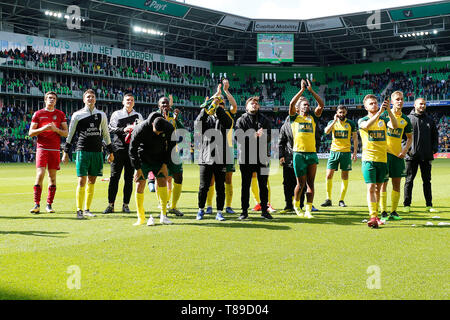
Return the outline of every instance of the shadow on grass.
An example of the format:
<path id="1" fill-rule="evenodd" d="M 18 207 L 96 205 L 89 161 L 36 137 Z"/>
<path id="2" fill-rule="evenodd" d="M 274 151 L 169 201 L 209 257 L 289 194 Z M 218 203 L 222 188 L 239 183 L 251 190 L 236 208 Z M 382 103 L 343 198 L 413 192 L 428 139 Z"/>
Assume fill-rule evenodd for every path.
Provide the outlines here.
<path id="1" fill-rule="evenodd" d="M 0 288 L 0 300 L 12 301 L 17 300 L 53 300 L 58 299 L 58 297 L 54 297 L 46 296 L 40 294 L 34 293 L 29 293 L 21 292 L 17 290 L 11 290 Z M 17 305 L 18 309 L 22 306 Z"/>
<path id="2" fill-rule="evenodd" d="M 0 235 L 3 234 L 15 234 L 32 236 L 47 237 L 60 238 L 64 238 L 67 236 L 63 236 L 69 233 L 67 232 L 57 232 L 37 231 L 0 231 Z"/>
<path id="3" fill-rule="evenodd" d="M 216 220 L 207 221 L 203 220 L 190 223 L 184 223 L 181 225 L 186 225 L 204 227 L 230 228 L 239 228 L 256 229 L 279 230 L 289 230 L 292 229 L 288 226 L 276 224 L 272 223 L 277 221 L 265 221 L 261 224 L 261 220 L 255 222 L 253 219 L 245 221 L 234 221 L 230 219 L 225 220 L 227 221 L 219 222 L 213 222 Z"/>

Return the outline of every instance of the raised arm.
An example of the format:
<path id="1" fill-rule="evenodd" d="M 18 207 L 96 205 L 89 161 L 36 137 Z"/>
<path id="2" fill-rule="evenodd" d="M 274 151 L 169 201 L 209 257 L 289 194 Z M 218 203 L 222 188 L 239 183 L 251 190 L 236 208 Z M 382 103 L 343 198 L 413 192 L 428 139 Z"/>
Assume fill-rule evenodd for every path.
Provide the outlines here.
<path id="1" fill-rule="evenodd" d="M 397 129 L 398 127 L 398 122 L 395 116 L 392 112 L 388 105 L 386 108 L 390 121 L 388 124 L 388 126 L 392 129 Z"/>
<path id="2" fill-rule="evenodd" d="M 223 89 L 226 96 L 230 104 L 230 112 L 231 114 L 235 114 L 237 111 L 237 104 L 234 98 L 229 91 L 229 82 L 226 78 L 222 81 L 223 85 Z"/>
<path id="3" fill-rule="evenodd" d="M 303 94 L 306 88 L 306 83 L 303 79 L 301 82 L 301 88 L 300 90 L 292 99 L 289 106 L 289 114 L 290 116 L 294 116 L 296 113 L 296 105 L 299 99 Z"/>
<path id="4" fill-rule="evenodd" d="M 308 83 L 307 89 L 313 96 L 314 98 L 318 104 L 319 105 L 315 108 L 314 112 L 317 117 L 320 117 L 323 111 L 324 107 L 324 102 L 320 96 L 313 90 L 311 83 L 308 79 L 307 81 L 307 85 Z"/>
<path id="5" fill-rule="evenodd" d="M 328 135 L 332 130 L 333 127 L 337 121 L 338 120 L 337 115 L 336 113 L 334 116 L 334 117 L 333 121 L 329 123 L 325 129 L 324 128 L 324 133 Z"/>
<path id="6" fill-rule="evenodd" d="M 381 108 L 379 108 L 378 112 L 368 120 L 364 121 L 359 124 L 360 129 L 365 130 L 375 123 L 376 122 L 387 107 L 389 102 L 385 101 L 384 101 Z"/>

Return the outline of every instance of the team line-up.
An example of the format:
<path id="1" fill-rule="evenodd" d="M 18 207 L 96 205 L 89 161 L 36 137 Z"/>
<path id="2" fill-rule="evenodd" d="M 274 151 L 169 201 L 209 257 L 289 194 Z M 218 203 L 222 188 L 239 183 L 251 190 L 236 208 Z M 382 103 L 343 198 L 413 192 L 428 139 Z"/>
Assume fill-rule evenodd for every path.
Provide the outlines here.
<path id="1" fill-rule="evenodd" d="M 134 225 L 155 225 L 152 215 L 146 220 L 144 205 L 144 194 L 149 174 L 156 179 L 156 193 L 161 207 L 160 224 L 172 224 L 166 214 L 184 215 L 177 207 L 182 192 L 183 168 L 177 140 L 173 138 L 175 131 L 184 129 L 178 109 L 172 110 L 173 101 L 166 96 L 158 100 L 158 111 L 151 113 L 147 119 L 134 110 L 134 96 L 130 93 L 125 94 L 122 102 L 123 108 L 113 113 L 109 122 L 105 113 L 97 109 L 95 92 L 89 88 L 83 95 L 84 107 L 72 115 L 69 127 L 64 113 L 56 108 L 57 94 L 51 91 L 44 95 L 45 107 L 33 114 L 29 133 L 30 137 L 37 136 L 36 165 L 36 179 L 34 187 L 34 207 L 30 212 L 39 214 L 43 180 L 47 169 L 49 182 L 46 211 L 54 213 L 52 206 L 56 191 L 56 175 L 61 161 L 66 164 L 74 147 L 78 182 L 76 190 L 77 219 L 96 216 L 90 212 L 96 178 L 103 175 L 103 144 L 105 144 L 112 170 L 108 188 L 108 205 L 103 214 L 113 213 L 120 177 L 124 170 L 123 212 L 130 213 L 129 204 L 135 182 L 135 198 L 138 218 Z M 322 206 L 331 206 L 332 181 L 334 172 L 340 168 L 342 181 L 339 206 L 346 207 L 344 200 L 348 187 L 348 180 L 353 162 L 357 160 L 358 128 L 362 141 L 362 174 L 367 187 L 367 201 L 370 218 L 367 225 L 376 229 L 387 220 L 401 220 L 397 210 L 400 197 L 401 178 L 406 176 L 404 202 L 404 211 L 410 210 L 413 181 L 419 166 L 421 170 L 427 210 L 433 213 L 431 190 L 431 161 L 437 147 L 437 130 L 433 120 L 426 115 L 426 101 L 422 97 L 415 100 L 413 112 L 407 116 L 402 113 L 404 99 L 402 91 L 396 91 L 379 105 L 375 95 L 366 95 L 363 102 L 367 114 L 356 123 L 346 117 L 348 108 L 339 105 L 333 118 L 325 128 L 325 134 L 333 134 L 326 174 L 326 199 Z M 211 98 L 206 98 L 194 123 L 195 132 L 199 142 L 199 183 L 197 220 L 202 220 L 205 214 L 212 214 L 212 200 L 215 190 L 217 212 L 215 220 L 225 221 L 224 213 L 235 213 L 231 207 L 233 192 L 232 175 L 235 171 L 233 145 L 237 139 L 239 169 L 241 174 L 241 213 L 238 220 L 248 219 L 250 187 L 258 203 L 256 210 L 261 210 L 261 218 L 272 219 L 273 209 L 269 202 L 270 135 L 271 123 L 260 111 L 259 97 L 250 97 L 245 104 L 246 112 L 236 119 L 237 103 L 229 91 L 229 81 L 224 79 Z M 282 213 L 294 212 L 300 217 L 313 218 L 314 183 L 318 161 L 316 150 L 316 126 L 324 108 L 324 102 L 313 89 L 309 80 L 301 80 L 301 90 L 292 98 L 289 107 L 289 115 L 282 127 L 278 140 L 280 164 L 283 168 L 283 181 L 286 206 Z M 392 182 L 390 215 L 387 209 L 387 188 L 389 177 Z M 318 104 L 314 109 L 303 95 L 308 90 Z M 62 159 L 60 155 L 61 136 L 66 138 Z M 306 205 L 299 201 L 306 193 Z M 226 110 L 225 95 L 230 105 Z"/>

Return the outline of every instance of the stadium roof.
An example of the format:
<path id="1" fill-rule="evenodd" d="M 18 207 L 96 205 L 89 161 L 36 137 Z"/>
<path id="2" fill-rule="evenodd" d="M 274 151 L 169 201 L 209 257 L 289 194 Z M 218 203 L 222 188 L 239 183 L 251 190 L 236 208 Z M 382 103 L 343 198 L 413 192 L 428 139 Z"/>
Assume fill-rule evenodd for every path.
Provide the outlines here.
<path id="1" fill-rule="evenodd" d="M 294 33 L 294 65 L 334 65 L 376 61 L 443 56 L 450 55 L 450 1 L 442 1 L 405 7 L 384 9 L 374 12 L 363 12 L 309 20 L 257 20 L 173 1 L 157 0 L 95 0 L 91 1 L 73 0 L 0 0 L 1 10 L 2 30 L 20 33 L 60 38 L 64 35 L 71 35 L 69 39 L 87 43 L 94 38 L 110 39 L 117 47 L 145 51 L 174 56 L 210 61 L 218 65 L 255 64 L 257 53 L 256 37 L 259 29 L 270 32 L 283 32 Z M 81 23 L 81 30 L 68 30 L 65 19 L 55 19 L 44 14 L 45 9 L 65 13 L 68 5 L 78 5 L 81 9 L 81 16 L 87 19 Z M 154 36 L 134 32 L 133 26 L 157 29 L 165 36 Z M 278 31 L 272 31 L 264 28 L 271 24 L 278 25 Z M 234 60 L 228 60 L 229 49 L 234 52 Z M 428 30 L 429 35 L 420 35 Z"/>

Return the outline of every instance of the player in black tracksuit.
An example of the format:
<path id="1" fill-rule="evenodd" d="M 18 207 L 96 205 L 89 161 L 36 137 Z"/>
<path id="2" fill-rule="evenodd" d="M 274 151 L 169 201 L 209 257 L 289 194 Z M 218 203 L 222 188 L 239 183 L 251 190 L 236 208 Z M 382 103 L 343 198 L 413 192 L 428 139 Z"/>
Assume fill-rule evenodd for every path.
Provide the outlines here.
<path id="1" fill-rule="evenodd" d="M 203 107 L 194 123 L 195 131 L 201 135 L 201 142 L 199 158 L 200 174 L 200 181 L 198 197 L 198 202 L 199 210 L 197 214 L 197 220 L 203 219 L 206 200 L 212 177 L 214 174 L 216 187 L 216 198 L 217 212 L 216 219 L 220 221 L 225 220 L 222 213 L 225 200 L 225 182 L 226 166 L 227 162 L 232 163 L 233 155 L 228 151 L 230 150 L 227 146 L 227 130 L 232 130 L 233 121 L 222 105 L 217 107 L 213 115 L 209 115 Z M 219 101 L 213 102 L 219 104 Z"/>
<path id="2" fill-rule="evenodd" d="M 287 117 L 282 127 L 281 127 L 278 144 L 279 146 L 279 154 L 280 164 L 283 168 L 283 181 L 285 201 L 285 209 L 280 213 L 286 213 L 294 211 L 293 205 L 293 201 L 294 191 L 296 184 L 296 180 L 293 167 L 293 138 L 292 129 L 290 123 L 290 119 L 291 118 Z"/>
<path id="3" fill-rule="evenodd" d="M 259 110 L 259 101 L 258 97 L 250 97 L 246 103 L 246 111 L 237 121 L 235 135 L 237 138 L 239 153 L 239 161 L 242 181 L 241 190 L 241 201 L 242 213 L 239 219 L 243 220 L 248 217 L 248 213 L 251 181 L 253 172 L 256 172 L 258 181 L 261 204 L 262 217 L 266 219 L 272 219 L 272 216 L 267 212 L 268 198 L 268 191 L 267 184 L 270 162 L 270 145 L 271 123 Z M 260 150 L 260 147 L 264 148 L 266 146 L 267 150 Z M 249 135 L 243 139 L 243 134 Z"/>
<path id="4" fill-rule="evenodd" d="M 434 121 L 426 112 L 426 101 L 422 98 L 417 98 L 414 104 L 414 108 L 408 116 L 411 121 L 413 129 L 413 141 L 410 149 L 405 156 L 406 168 L 406 176 L 404 188 L 404 202 L 405 212 L 409 212 L 412 200 L 413 183 L 419 167 L 420 167 L 423 184 L 423 191 L 426 203 L 427 211 L 432 212 L 438 212 L 432 206 L 432 197 L 431 174 L 432 162 L 434 159 L 434 155 L 438 150 L 438 131 Z M 406 140 L 403 136 L 402 146 L 406 145 Z"/>
<path id="5" fill-rule="evenodd" d="M 122 207 L 122 212 L 130 213 L 128 205 L 131 197 L 133 185 L 133 176 L 134 170 L 132 166 L 128 152 L 129 146 L 129 142 L 125 141 L 127 135 L 131 134 L 135 123 L 144 121 L 142 115 L 134 110 L 134 99 L 133 94 L 129 93 L 124 95 L 122 103 L 124 107 L 112 114 L 108 128 L 110 133 L 113 145 L 116 151 L 114 160 L 111 164 L 111 173 L 108 190 L 108 207 L 102 212 L 106 214 L 114 212 L 114 205 L 118 189 L 119 181 L 124 168 L 123 206 Z"/>

